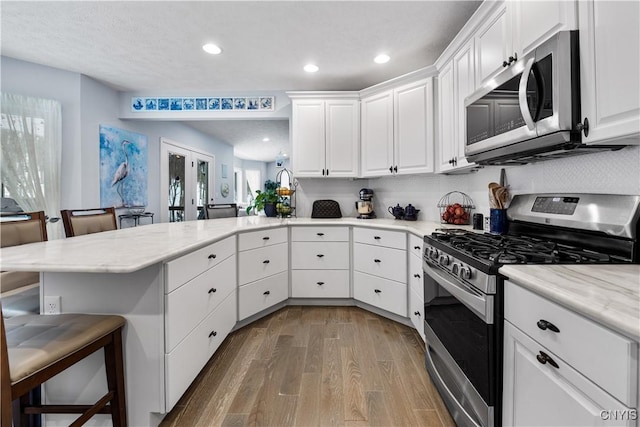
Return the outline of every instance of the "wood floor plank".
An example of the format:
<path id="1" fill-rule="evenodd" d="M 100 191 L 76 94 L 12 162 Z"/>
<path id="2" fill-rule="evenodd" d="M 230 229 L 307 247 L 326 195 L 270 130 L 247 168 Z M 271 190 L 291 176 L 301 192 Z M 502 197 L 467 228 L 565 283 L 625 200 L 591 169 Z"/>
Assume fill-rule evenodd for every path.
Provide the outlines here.
<path id="1" fill-rule="evenodd" d="M 340 426 L 344 425 L 344 414 L 343 401 L 344 397 L 342 371 L 341 355 L 337 339 L 324 338 L 324 348 L 322 374 L 321 393 L 320 400 L 321 404 L 320 415 L 320 426 Z"/>
<path id="2" fill-rule="evenodd" d="M 306 351 L 306 347 L 292 347 L 288 349 L 288 353 L 285 371 L 280 385 L 279 394 L 282 395 L 299 395 L 302 377 L 302 374 L 304 370 Z M 295 340 L 296 339 L 292 338 L 292 345 Z"/>
<path id="3" fill-rule="evenodd" d="M 391 361 L 378 361 L 385 383 L 385 391 L 384 395 L 387 406 L 388 413 L 395 414 L 393 421 L 396 425 L 405 426 L 417 426 L 418 424 L 414 416 L 411 400 L 406 398 L 407 392 L 403 384 L 396 366 L 395 362 Z"/>
<path id="4" fill-rule="evenodd" d="M 382 322 L 380 318 L 375 319 L 371 319 L 367 320 L 368 330 L 370 335 L 373 342 L 373 348 L 375 352 L 378 361 L 385 361 L 393 360 L 389 347 Z"/>
<path id="5" fill-rule="evenodd" d="M 224 419 L 221 425 L 223 427 L 245 427 L 249 425 L 247 423 L 248 419 L 248 414 L 227 414 Z"/>
<path id="6" fill-rule="evenodd" d="M 365 397 L 362 382 L 362 372 L 360 366 L 360 361 L 355 347 L 350 347 L 340 346 L 341 353 L 342 373 L 344 396 L 344 421 L 367 421 L 367 411 Z"/>
<path id="7" fill-rule="evenodd" d="M 307 350 L 304 371 L 306 373 L 320 373 L 322 369 L 324 340 L 324 324 L 318 324 L 314 323 L 309 325 L 309 334 L 307 344 Z"/>
<path id="8" fill-rule="evenodd" d="M 355 340 L 354 344 L 358 350 L 360 356 L 361 370 L 366 373 L 363 377 L 363 385 L 365 391 L 381 391 L 384 389 L 383 382 L 375 353 L 373 341 L 369 332 L 369 327 L 364 309 L 354 308 L 352 315 L 353 323 L 355 330 Z"/>
<path id="9" fill-rule="evenodd" d="M 288 309 L 284 308 L 270 315 L 271 319 L 266 330 L 267 333 L 264 341 L 256 356 L 257 358 L 266 359 L 271 358 L 283 325 L 285 321 Z"/>
<path id="10" fill-rule="evenodd" d="M 374 427 L 378 426 L 385 427 L 397 425 L 387 412 L 387 406 L 385 403 L 385 397 L 383 392 L 377 391 L 368 391 L 366 394 L 368 418 L 368 425 Z"/>
<path id="11" fill-rule="evenodd" d="M 414 413 L 418 421 L 420 426 L 429 427 L 442 427 L 443 425 L 441 420 L 436 410 L 414 410 Z"/>
<path id="12" fill-rule="evenodd" d="M 267 360 L 261 359 L 253 359 L 241 384 L 228 410 L 229 413 L 242 413 L 247 414 L 249 413 L 260 390 L 264 381 L 267 367 Z"/>
<path id="13" fill-rule="evenodd" d="M 351 323 L 340 323 L 338 326 L 338 330 L 339 344 L 342 348 L 344 346 L 349 347 L 353 347 L 355 342 L 355 326 Z"/>
<path id="14" fill-rule="evenodd" d="M 295 425 L 300 427 L 319 426 L 320 418 L 320 397 L 321 373 L 303 373 L 295 419 Z"/>

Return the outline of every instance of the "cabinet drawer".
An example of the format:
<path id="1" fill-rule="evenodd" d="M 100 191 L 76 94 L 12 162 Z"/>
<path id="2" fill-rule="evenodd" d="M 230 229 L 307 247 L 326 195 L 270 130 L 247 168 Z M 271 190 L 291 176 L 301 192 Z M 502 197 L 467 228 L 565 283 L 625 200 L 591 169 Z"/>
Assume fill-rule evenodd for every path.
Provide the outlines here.
<path id="1" fill-rule="evenodd" d="M 239 284 L 243 285 L 259 279 L 261 279 L 288 269 L 288 252 L 287 243 L 282 243 L 272 246 L 240 252 L 239 255 Z"/>
<path id="2" fill-rule="evenodd" d="M 165 330 L 166 334 L 165 343 L 165 351 L 169 352 L 199 323 L 229 295 L 236 287 L 236 259 L 235 255 L 228 258 L 219 264 L 193 279 L 188 283 L 165 296 Z"/>
<path id="3" fill-rule="evenodd" d="M 233 236 L 207 246 L 176 259 L 165 264 L 166 278 L 165 292 L 168 293 L 181 286 L 198 275 L 221 262 L 236 252 L 235 236 Z"/>
<path id="4" fill-rule="evenodd" d="M 349 269 L 349 242 L 292 242 L 291 247 L 291 269 Z"/>
<path id="5" fill-rule="evenodd" d="M 231 330 L 236 322 L 236 294 L 235 290 L 202 322 L 171 352 L 165 355 L 165 370 L 166 412 L 169 412 L 192 382 Z"/>
<path id="6" fill-rule="evenodd" d="M 375 229 L 356 227 L 354 227 L 354 242 L 370 244 L 371 245 L 381 246 L 399 249 L 406 250 L 406 234 L 402 232 L 391 231 Z"/>
<path id="7" fill-rule="evenodd" d="M 369 304 L 407 318 L 407 289 L 404 283 L 395 282 L 367 274 L 355 271 L 354 274 L 354 298 Z"/>
<path id="8" fill-rule="evenodd" d="M 408 257 L 408 283 L 410 284 L 410 288 L 415 292 L 422 298 L 424 293 L 424 288 L 422 264 L 422 260 L 411 253 Z"/>
<path id="9" fill-rule="evenodd" d="M 349 270 L 292 270 L 292 297 L 307 298 L 349 298 Z"/>
<path id="10" fill-rule="evenodd" d="M 423 298 L 412 289 L 409 292 L 409 316 L 416 330 L 417 330 L 423 341 L 426 341 L 425 337 L 424 328 L 424 305 Z"/>
<path id="11" fill-rule="evenodd" d="M 407 262 L 405 250 L 393 249 L 357 243 L 354 246 L 354 270 L 363 272 L 404 283 L 407 283 Z"/>
<path id="12" fill-rule="evenodd" d="M 259 231 L 244 233 L 238 235 L 238 250 L 243 251 L 258 248 L 269 246 L 285 242 L 288 241 L 287 228 L 276 228 L 272 229 L 267 229 Z"/>
<path id="13" fill-rule="evenodd" d="M 422 255 L 423 238 L 414 235 L 408 232 L 408 238 L 409 242 L 408 244 L 409 252 L 416 256 L 422 261 Z"/>
<path id="14" fill-rule="evenodd" d="M 291 241 L 324 242 L 332 241 L 337 242 L 349 242 L 349 227 L 306 227 L 296 226 L 291 228 Z"/>
<path id="15" fill-rule="evenodd" d="M 579 371 L 627 406 L 634 406 L 636 402 L 638 369 L 637 362 L 637 344 L 622 336 L 553 302 L 547 300 L 507 280 L 505 284 L 505 318 L 528 335 Z M 540 320 L 549 322 L 556 326 L 559 332 L 554 332 L 549 329 L 544 330 L 537 326 Z"/>
<path id="16" fill-rule="evenodd" d="M 243 320 L 288 298 L 288 276 L 286 271 L 281 273 L 258 281 L 239 288 L 239 320 Z"/>

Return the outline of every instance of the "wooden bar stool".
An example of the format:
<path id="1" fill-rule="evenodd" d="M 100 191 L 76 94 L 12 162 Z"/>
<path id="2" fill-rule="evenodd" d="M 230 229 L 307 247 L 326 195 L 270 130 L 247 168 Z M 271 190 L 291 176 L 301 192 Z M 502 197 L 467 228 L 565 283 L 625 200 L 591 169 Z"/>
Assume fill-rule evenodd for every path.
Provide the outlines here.
<path id="1" fill-rule="evenodd" d="M 86 209 L 66 210 L 61 210 L 61 214 L 65 231 L 66 237 L 71 237 L 99 232 L 108 231 L 117 229 L 115 208 L 111 207 L 107 208 Z"/>
<path id="2" fill-rule="evenodd" d="M 12 427 L 12 418 L 16 426 L 28 425 L 30 415 L 47 413 L 68 414 L 83 414 L 70 425 L 77 426 L 84 425 L 94 414 L 111 414 L 113 425 L 118 427 L 127 425 L 126 412 L 124 368 L 122 346 L 122 329 L 125 324 L 125 318 L 117 315 L 62 314 L 58 315 L 32 315 L 18 316 L 1 320 L 0 355 L 0 411 L 1 427 Z M 31 390 L 100 349 L 104 349 L 108 392 L 93 405 L 34 405 L 29 403 L 28 395 Z M 20 399 L 20 414 L 12 414 L 12 402 L 16 399 Z"/>

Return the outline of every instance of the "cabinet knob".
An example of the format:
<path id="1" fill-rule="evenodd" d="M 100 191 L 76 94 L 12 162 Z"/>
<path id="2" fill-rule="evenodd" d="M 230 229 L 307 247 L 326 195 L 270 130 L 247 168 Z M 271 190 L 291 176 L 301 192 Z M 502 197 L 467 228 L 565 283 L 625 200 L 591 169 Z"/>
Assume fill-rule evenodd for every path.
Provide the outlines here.
<path id="1" fill-rule="evenodd" d="M 318 282 L 316 283 L 321 286 L 324 285 L 325 282 L 320 281 Z"/>
<path id="2" fill-rule="evenodd" d="M 421 278 L 420 274 L 416 273 L 415 275 L 414 273 L 414 278 L 419 278 L 417 279 Z"/>
<path id="3" fill-rule="evenodd" d="M 517 61 L 517 55 L 515 52 L 514 55 L 509 57 L 509 60 L 508 65 L 511 65 L 512 63 Z"/>
<path id="4" fill-rule="evenodd" d="M 382 292 L 381 290 L 377 289 L 375 289 L 374 292 L 378 294 Z"/>
<path id="5" fill-rule="evenodd" d="M 270 262 L 270 260 L 266 259 L 268 260 L 264 260 L 263 263 L 264 264 L 269 264 Z"/>
<path id="6" fill-rule="evenodd" d="M 376 240 L 380 240 L 382 238 L 379 236 L 374 236 L 375 241 Z"/>
<path id="7" fill-rule="evenodd" d="M 389 168 L 390 173 L 393 173 L 393 168 L 391 165 Z"/>
<path id="8" fill-rule="evenodd" d="M 414 246 L 414 249 L 419 250 L 422 248 L 419 246 Z"/>
<path id="9" fill-rule="evenodd" d="M 589 133 L 589 122 L 587 117 L 586 119 L 585 117 L 584 122 L 580 123 L 577 124 L 576 127 L 577 130 L 583 132 L 585 137 L 588 137 Z"/>
<path id="10" fill-rule="evenodd" d="M 415 311 L 414 314 L 414 315 L 418 316 L 422 316 L 421 315 L 419 311 Z"/>
<path id="11" fill-rule="evenodd" d="M 397 165 L 393 167 L 394 172 L 397 173 L 398 169 Z"/>
<path id="12" fill-rule="evenodd" d="M 264 292 L 263 295 L 270 295 L 270 290 L 269 292 L 268 290 Z"/>
<path id="13" fill-rule="evenodd" d="M 380 263 L 382 261 L 378 259 L 374 259 L 375 264 L 376 263 Z"/>
<path id="14" fill-rule="evenodd" d="M 215 331 L 211 331 L 209 335 L 209 338 L 217 336 L 217 332 Z"/>
<path id="15" fill-rule="evenodd" d="M 321 258 L 325 256 L 322 254 L 317 254 L 317 257 L 320 258 Z"/>
<path id="16" fill-rule="evenodd" d="M 559 369 L 559 366 L 549 355 L 542 351 L 541 350 L 537 356 L 536 354 L 536 359 L 537 359 L 539 363 L 544 364 L 548 363 L 552 366 L 557 369 Z"/>
<path id="17" fill-rule="evenodd" d="M 264 241 L 265 239 L 265 241 L 270 239 L 270 237 L 266 236 L 262 238 Z"/>
<path id="18" fill-rule="evenodd" d="M 217 292 L 217 289 L 215 288 L 210 288 L 208 292 L 209 294 Z"/>
<path id="19" fill-rule="evenodd" d="M 502 66 L 504 67 L 506 67 L 510 64 L 506 61 L 503 61 Z"/>
<path id="20" fill-rule="evenodd" d="M 558 333 L 560 332 L 559 328 L 558 328 L 553 324 L 543 319 L 541 319 L 537 322 L 537 326 L 542 330 L 549 330 Z"/>
<path id="21" fill-rule="evenodd" d="M 216 257 L 216 255 L 214 254 L 210 254 L 208 257 L 208 259 L 215 259 Z"/>
<path id="22" fill-rule="evenodd" d="M 324 236 L 324 233 L 320 232 L 319 232 L 315 234 L 317 234 L 317 236 Z"/>

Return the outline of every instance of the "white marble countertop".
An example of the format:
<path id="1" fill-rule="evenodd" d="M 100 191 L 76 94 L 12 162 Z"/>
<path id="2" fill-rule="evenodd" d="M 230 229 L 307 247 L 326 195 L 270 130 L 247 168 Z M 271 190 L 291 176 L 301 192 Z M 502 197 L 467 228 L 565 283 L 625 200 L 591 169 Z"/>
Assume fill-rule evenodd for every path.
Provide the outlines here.
<path id="1" fill-rule="evenodd" d="M 364 220 L 353 218 L 327 219 L 296 218 L 282 219 L 259 216 L 242 217 L 172 223 L 158 223 L 75 237 L 4 248 L 0 249 L 0 269 L 14 271 L 124 273 L 136 271 L 156 263 L 172 259 L 237 233 L 281 226 L 295 225 L 333 225 L 362 226 L 403 231 L 408 231 L 420 237 L 431 233 L 437 228 L 443 228 L 443 224 L 425 221 L 408 221 L 389 219 L 374 219 Z M 472 228 L 456 226 L 456 228 Z"/>
<path id="2" fill-rule="evenodd" d="M 640 343 L 640 265 L 600 265 L 507 265 L 500 268 L 500 272 L 514 282 L 548 299 L 596 321 Z"/>

